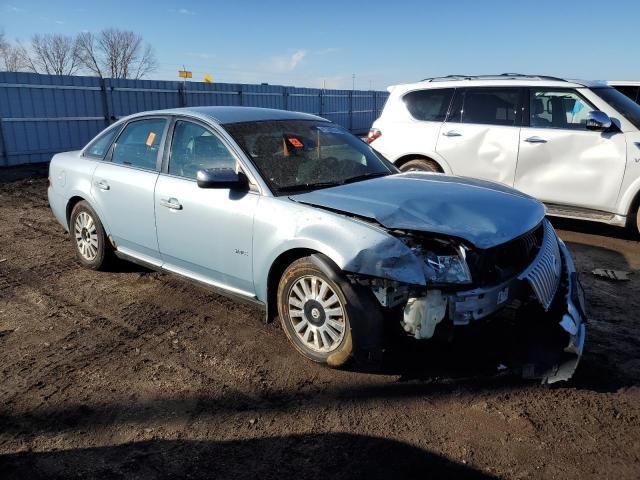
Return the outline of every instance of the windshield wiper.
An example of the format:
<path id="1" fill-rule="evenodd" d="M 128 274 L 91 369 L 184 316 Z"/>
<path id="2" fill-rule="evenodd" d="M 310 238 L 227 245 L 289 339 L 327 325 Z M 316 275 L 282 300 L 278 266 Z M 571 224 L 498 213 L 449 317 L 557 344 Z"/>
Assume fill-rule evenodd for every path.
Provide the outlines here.
<path id="1" fill-rule="evenodd" d="M 368 173 L 353 177 L 351 177 L 342 181 L 342 184 L 352 183 L 364 180 L 378 177 L 387 176 L 391 174 L 391 172 L 372 172 Z"/>
<path id="2" fill-rule="evenodd" d="M 339 182 L 323 182 L 306 184 L 292 185 L 287 186 L 277 187 L 277 190 L 281 192 L 289 192 L 306 191 L 337 186 L 341 185 L 345 182 L 341 181 Z"/>

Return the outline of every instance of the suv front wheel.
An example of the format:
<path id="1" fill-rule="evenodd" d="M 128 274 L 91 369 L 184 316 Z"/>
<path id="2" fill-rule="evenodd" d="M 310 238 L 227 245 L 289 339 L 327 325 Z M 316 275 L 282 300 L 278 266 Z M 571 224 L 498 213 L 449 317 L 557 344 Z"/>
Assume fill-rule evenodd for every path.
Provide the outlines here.
<path id="1" fill-rule="evenodd" d="M 419 158 L 415 158 L 408 161 L 400 166 L 400 170 L 404 172 L 410 172 L 414 171 L 423 172 L 429 172 L 442 173 L 442 169 L 440 167 L 435 161 L 427 159 Z"/>

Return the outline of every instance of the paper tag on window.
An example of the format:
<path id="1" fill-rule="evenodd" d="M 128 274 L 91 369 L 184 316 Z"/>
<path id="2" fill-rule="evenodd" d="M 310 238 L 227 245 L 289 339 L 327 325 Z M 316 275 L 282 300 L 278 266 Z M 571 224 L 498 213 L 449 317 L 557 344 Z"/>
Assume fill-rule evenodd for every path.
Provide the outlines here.
<path id="1" fill-rule="evenodd" d="M 153 143 L 156 137 L 156 135 L 154 132 L 150 132 L 145 143 L 146 143 L 147 146 L 152 146 Z"/>
<path id="2" fill-rule="evenodd" d="M 287 139 L 291 144 L 291 145 L 295 147 L 296 148 L 300 148 L 304 147 L 303 143 L 298 139 L 294 137 L 290 137 Z"/>

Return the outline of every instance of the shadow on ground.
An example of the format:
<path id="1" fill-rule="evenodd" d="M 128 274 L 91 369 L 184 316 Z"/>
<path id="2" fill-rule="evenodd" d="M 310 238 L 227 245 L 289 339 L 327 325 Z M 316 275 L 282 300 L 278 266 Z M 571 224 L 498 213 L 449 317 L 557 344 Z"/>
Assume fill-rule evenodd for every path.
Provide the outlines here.
<path id="1" fill-rule="evenodd" d="M 169 478 L 210 478 L 239 479 L 252 478 L 269 479 L 273 478 L 294 479 L 346 479 L 439 478 L 490 479 L 495 477 L 402 442 L 367 436 L 341 433 L 284 436 L 247 440 L 218 442 L 208 441 L 156 440 L 126 443 L 116 446 L 76 449 L 41 453 L 27 452 L 0 456 L 0 469 L 3 479 L 112 478 L 160 479 Z"/>

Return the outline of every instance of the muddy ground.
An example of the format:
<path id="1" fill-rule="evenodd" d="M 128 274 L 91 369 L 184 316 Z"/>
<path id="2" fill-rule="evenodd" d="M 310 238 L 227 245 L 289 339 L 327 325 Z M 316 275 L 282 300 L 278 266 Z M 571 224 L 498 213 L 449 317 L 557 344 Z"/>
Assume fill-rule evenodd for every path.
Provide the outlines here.
<path id="1" fill-rule="evenodd" d="M 574 255 L 589 299 L 591 317 L 586 354 L 575 377 L 569 383 L 548 387 L 493 373 L 495 368 L 478 361 L 479 355 L 492 352 L 490 345 L 431 352 L 402 350 L 379 375 L 326 369 L 303 360 L 291 348 L 277 323 L 264 326 L 260 312 L 168 275 L 125 264 L 109 274 L 83 270 L 75 262 L 68 237 L 52 217 L 46 201 L 46 179 L 1 181 L 0 185 L 0 478 L 479 478 L 640 479 L 640 245 L 616 229 L 578 222 L 553 221 Z M 635 271 L 628 282 L 606 282 L 589 274 L 596 267 Z"/>

